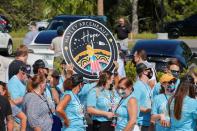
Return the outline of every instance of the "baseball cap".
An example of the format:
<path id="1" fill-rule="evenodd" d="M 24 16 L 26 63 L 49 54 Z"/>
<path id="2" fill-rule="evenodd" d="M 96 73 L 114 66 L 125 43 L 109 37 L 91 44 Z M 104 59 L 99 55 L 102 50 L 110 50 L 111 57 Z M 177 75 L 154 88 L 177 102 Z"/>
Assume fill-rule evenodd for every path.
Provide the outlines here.
<path id="1" fill-rule="evenodd" d="M 136 70 L 137 74 L 139 74 L 143 72 L 144 70 L 149 69 L 151 69 L 147 67 L 144 63 L 141 63 L 136 65 Z"/>
<path id="2" fill-rule="evenodd" d="M 33 65 L 33 67 L 42 68 L 46 68 L 44 61 L 40 59 L 38 59 L 38 61 L 37 59 Z"/>
<path id="3" fill-rule="evenodd" d="M 19 69 L 19 71 L 25 72 L 26 74 L 30 74 L 31 70 L 31 66 L 29 65 L 21 65 Z"/>
<path id="4" fill-rule="evenodd" d="M 171 81 L 172 80 L 176 78 L 171 74 L 167 73 L 165 74 L 163 74 L 160 79 L 160 83 L 167 82 Z"/>

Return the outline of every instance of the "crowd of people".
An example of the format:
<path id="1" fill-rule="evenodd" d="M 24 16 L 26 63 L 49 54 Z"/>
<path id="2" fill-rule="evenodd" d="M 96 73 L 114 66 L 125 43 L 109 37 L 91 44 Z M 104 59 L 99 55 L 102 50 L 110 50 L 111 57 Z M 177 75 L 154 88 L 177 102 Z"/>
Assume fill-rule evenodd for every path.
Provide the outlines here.
<path id="1" fill-rule="evenodd" d="M 21 45 L 16 52 L 16 58 L 9 64 L 9 80 L 7 84 L 0 80 L 0 130 L 3 131 L 52 131 L 101 131 L 160 131 L 193 131 L 197 130 L 197 83 L 197 71 L 196 67 L 191 68 L 187 74 L 181 77 L 180 74 L 182 69 L 181 65 L 177 59 L 171 59 L 168 64 L 161 77 L 157 79 L 157 73 L 153 64 L 148 62 L 145 50 L 137 50 L 134 55 L 133 59 L 136 65 L 136 73 L 137 71 L 136 81 L 132 81 L 130 78 L 120 75 L 125 66 L 120 66 L 116 63 L 114 72 L 104 71 L 99 73 L 99 79 L 95 81 L 90 81 L 84 80 L 83 76 L 74 72 L 72 65 L 67 64 L 64 60 L 61 63 L 61 72 L 54 70 L 50 71 L 46 66 L 43 60 L 39 59 L 33 65 L 33 70 L 26 62 L 28 55 L 28 49 L 25 45 Z"/>

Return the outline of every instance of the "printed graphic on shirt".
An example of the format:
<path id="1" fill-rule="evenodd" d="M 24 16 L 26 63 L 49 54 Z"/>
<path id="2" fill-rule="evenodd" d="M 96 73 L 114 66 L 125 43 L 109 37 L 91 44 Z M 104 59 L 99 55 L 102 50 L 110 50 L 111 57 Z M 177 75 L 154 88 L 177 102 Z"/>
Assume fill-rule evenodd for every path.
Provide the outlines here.
<path id="1" fill-rule="evenodd" d="M 117 61 L 118 53 L 117 46 L 114 38 L 111 33 L 105 26 L 98 22 L 93 20 L 87 19 L 82 19 L 72 23 L 66 30 L 63 37 L 62 51 L 65 59 L 67 63 L 71 63 L 74 65 L 74 69 L 76 73 L 81 74 L 86 78 L 89 79 L 98 79 L 98 75 L 100 71 L 107 70 L 111 71 L 115 68 L 114 67 L 113 61 Z"/>

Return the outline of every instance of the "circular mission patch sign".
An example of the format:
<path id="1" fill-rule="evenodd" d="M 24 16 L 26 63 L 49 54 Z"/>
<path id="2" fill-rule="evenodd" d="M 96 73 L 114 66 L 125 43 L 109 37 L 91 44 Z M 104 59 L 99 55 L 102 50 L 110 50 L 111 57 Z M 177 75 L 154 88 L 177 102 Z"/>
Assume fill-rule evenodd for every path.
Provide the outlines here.
<path id="1" fill-rule="evenodd" d="M 98 79 L 99 72 L 100 72 L 104 70 L 113 71 L 114 67 L 114 61 L 117 61 L 118 53 L 118 49 L 114 38 L 111 32 L 102 24 L 94 20 L 88 19 L 81 19 L 79 20 L 74 22 L 70 25 L 68 27 L 64 33 L 63 39 L 62 50 L 63 55 L 65 60 L 68 64 L 73 64 L 74 68 L 74 71 L 79 74 L 83 75 L 84 78 L 89 79 L 94 79 L 92 80 Z"/>

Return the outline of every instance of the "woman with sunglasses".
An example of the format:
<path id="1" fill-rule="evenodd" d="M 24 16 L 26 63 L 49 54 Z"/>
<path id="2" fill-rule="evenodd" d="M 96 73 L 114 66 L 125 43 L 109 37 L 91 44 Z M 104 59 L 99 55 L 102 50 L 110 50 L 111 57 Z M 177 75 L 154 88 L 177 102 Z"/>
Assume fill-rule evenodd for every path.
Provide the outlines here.
<path id="1" fill-rule="evenodd" d="M 195 98 L 194 80 L 190 76 L 186 76 L 181 79 L 181 82 L 179 86 L 176 91 L 175 95 L 171 98 L 170 97 L 169 102 L 168 106 L 170 111 L 169 113 L 171 122 L 171 131 L 196 131 L 197 112 L 197 102 Z"/>
<path id="2" fill-rule="evenodd" d="M 19 119 L 20 119 L 20 125 L 14 121 L 14 130 L 16 131 L 20 131 L 18 130 L 22 131 L 25 131 L 26 129 L 26 125 L 27 119 L 26 115 L 22 112 L 22 110 L 17 107 L 13 101 L 14 100 L 11 100 L 8 90 L 6 86 L 6 83 L 5 83 L 1 81 L 0 82 L 0 95 L 5 96 L 9 101 L 11 105 L 12 113 L 12 115 L 15 119 L 15 117 Z"/>
<path id="3" fill-rule="evenodd" d="M 93 126 L 93 131 L 106 131 L 104 130 L 110 131 L 114 131 L 114 126 L 113 126 L 111 121 L 114 116 L 115 116 L 114 111 L 120 99 L 115 89 L 113 89 L 113 84 L 112 86 L 113 78 L 112 73 L 107 71 L 105 71 L 100 74 L 98 83 L 95 88 L 94 88 L 91 90 L 90 91 L 87 98 L 87 111 L 91 116 L 92 114 Z"/>
<path id="4" fill-rule="evenodd" d="M 175 78 L 170 74 L 163 74 L 160 79 L 161 87 L 160 94 L 155 97 L 153 101 L 151 121 L 152 123 L 152 128 L 155 124 L 155 127 L 156 131 L 166 131 L 170 130 L 170 120 L 167 107 L 168 101 L 170 97 L 174 94 L 175 90 L 175 86 L 174 82 Z"/>
<path id="5" fill-rule="evenodd" d="M 117 115 L 117 119 L 115 131 L 129 131 L 134 130 L 135 125 L 136 123 L 138 110 L 137 103 L 136 99 L 132 97 L 133 88 L 132 85 L 133 85 L 132 81 L 125 77 L 119 81 L 117 89 L 118 91 L 119 96 L 120 94 L 121 100 L 119 102 L 118 106 L 116 107 L 115 114 Z"/>
<path id="6" fill-rule="evenodd" d="M 180 73 L 180 69 L 181 67 L 179 61 L 175 58 L 172 59 L 168 62 L 167 69 L 166 68 L 165 73 L 167 73 L 172 74 L 175 78 L 175 87 L 177 90 L 177 88 L 180 83 L 180 78 L 179 80 Z M 159 81 L 155 86 L 153 90 L 153 97 L 154 97 L 160 94 L 161 87 L 161 83 Z"/>
<path id="7" fill-rule="evenodd" d="M 78 96 L 77 96 L 83 86 L 83 77 L 77 74 L 74 74 L 69 78 L 64 81 L 64 87 L 65 93 L 62 99 L 58 105 L 56 109 L 56 110 L 59 115 L 63 120 L 64 124 L 62 131 L 85 131 L 86 129 L 86 122 L 84 116 L 84 108 L 79 99 Z"/>

